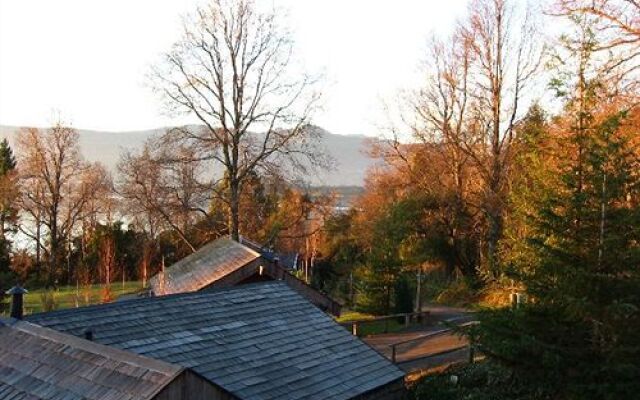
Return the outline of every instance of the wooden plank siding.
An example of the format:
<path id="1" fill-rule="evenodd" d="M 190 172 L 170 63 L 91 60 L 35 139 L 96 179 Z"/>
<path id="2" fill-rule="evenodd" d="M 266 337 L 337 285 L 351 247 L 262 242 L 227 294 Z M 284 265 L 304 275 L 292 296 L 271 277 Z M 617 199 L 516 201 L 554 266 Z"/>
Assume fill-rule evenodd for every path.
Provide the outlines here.
<path id="1" fill-rule="evenodd" d="M 227 392 L 223 389 L 213 384 L 199 375 L 189 370 L 185 370 L 182 374 L 161 391 L 153 400 L 238 400 L 238 398 Z"/>

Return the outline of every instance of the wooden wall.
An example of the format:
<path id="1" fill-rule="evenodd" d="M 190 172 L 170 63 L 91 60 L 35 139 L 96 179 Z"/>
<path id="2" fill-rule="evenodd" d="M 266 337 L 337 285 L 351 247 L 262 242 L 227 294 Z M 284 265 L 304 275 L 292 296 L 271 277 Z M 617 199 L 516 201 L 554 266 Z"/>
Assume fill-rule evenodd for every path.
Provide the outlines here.
<path id="1" fill-rule="evenodd" d="M 238 400 L 238 398 L 229 393 L 197 374 L 189 370 L 185 370 L 159 393 L 154 398 L 154 400 Z"/>
<path id="2" fill-rule="evenodd" d="M 399 400 L 406 399 L 407 394 L 407 390 L 404 381 L 404 377 L 397 380 L 389 383 L 385 385 L 351 399 L 349 400 Z"/>

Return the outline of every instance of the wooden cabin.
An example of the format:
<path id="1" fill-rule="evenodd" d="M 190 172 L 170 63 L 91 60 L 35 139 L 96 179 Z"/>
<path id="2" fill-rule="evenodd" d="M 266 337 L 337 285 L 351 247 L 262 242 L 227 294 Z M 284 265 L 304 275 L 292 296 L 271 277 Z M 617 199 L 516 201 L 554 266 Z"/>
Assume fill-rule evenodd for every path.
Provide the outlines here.
<path id="1" fill-rule="evenodd" d="M 28 320 L 51 329 L 79 336 L 90 328 L 95 342 L 142 356 L 185 368 L 205 379 L 214 387 L 220 389 L 216 396 L 228 394 L 229 398 L 248 400 L 302 399 L 363 400 L 403 399 L 404 373 L 395 365 L 338 324 L 332 317 L 321 311 L 285 282 L 276 280 L 216 289 L 153 297 L 140 298 L 119 302 L 31 315 Z"/>
<path id="2" fill-rule="evenodd" d="M 31 399 L 72 399 L 111 400 L 115 399 L 158 400 L 228 400 L 236 398 L 201 376 L 183 367 L 97 343 L 23 321 L 12 319 L 0 321 L 0 399 L 14 400 Z"/>
<path id="3" fill-rule="evenodd" d="M 150 281 L 152 295 L 165 295 L 213 289 L 263 281 L 282 280 L 322 310 L 336 316 L 340 314 L 341 305 L 326 295 L 313 288 L 293 275 L 286 269 L 279 264 L 277 258 L 266 256 L 248 246 L 224 237 L 208 243 L 197 251 L 172 265 L 153 277 Z"/>

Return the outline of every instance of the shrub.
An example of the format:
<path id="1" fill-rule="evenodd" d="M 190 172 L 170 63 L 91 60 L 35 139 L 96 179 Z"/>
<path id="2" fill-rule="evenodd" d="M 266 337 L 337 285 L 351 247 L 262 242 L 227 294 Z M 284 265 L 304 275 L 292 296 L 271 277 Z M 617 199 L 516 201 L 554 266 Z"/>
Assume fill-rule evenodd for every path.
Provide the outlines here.
<path id="1" fill-rule="evenodd" d="M 454 281 L 445 289 L 439 294 L 436 300 L 439 303 L 450 305 L 463 306 L 467 306 L 475 303 L 477 299 L 477 293 L 470 283 L 467 279 L 459 279 Z"/>
<path id="2" fill-rule="evenodd" d="M 440 373 L 426 376 L 412 387 L 410 394 L 410 398 L 418 400 L 426 399 L 443 400 L 542 400 L 553 399 L 552 394 L 544 392 L 544 389 L 538 390 L 533 390 L 514 379 L 511 373 L 506 369 L 490 362 L 482 362 L 463 366 L 453 366 Z"/>

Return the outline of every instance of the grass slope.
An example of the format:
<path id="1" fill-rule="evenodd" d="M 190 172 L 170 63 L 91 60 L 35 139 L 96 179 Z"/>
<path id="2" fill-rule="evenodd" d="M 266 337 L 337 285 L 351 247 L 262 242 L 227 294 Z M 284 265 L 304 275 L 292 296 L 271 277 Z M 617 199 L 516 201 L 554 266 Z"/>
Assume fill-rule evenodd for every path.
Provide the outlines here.
<path id="1" fill-rule="evenodd" d="M 25 297 L 24 303 L 25 313 L 30 314 L 45 311 L 45 306 L 46 298 L 53 299 L 52 303 L 54 309 L 61 309 L 70 308 L 102 303 L 103 299 L 105 285 L 101 284 L 96 284 L 88 287 L 64 286 L 54 290 L 37 289 L 29 292 Z M 111 284 L 111 297 L 114 300 L 124 295 L 137 293 L 143 289 L 141 281 L 130 281 L 123 284 L 120 282 Z M 5 303 L 10 301 L 10 299 L 5 299 Z"/>

